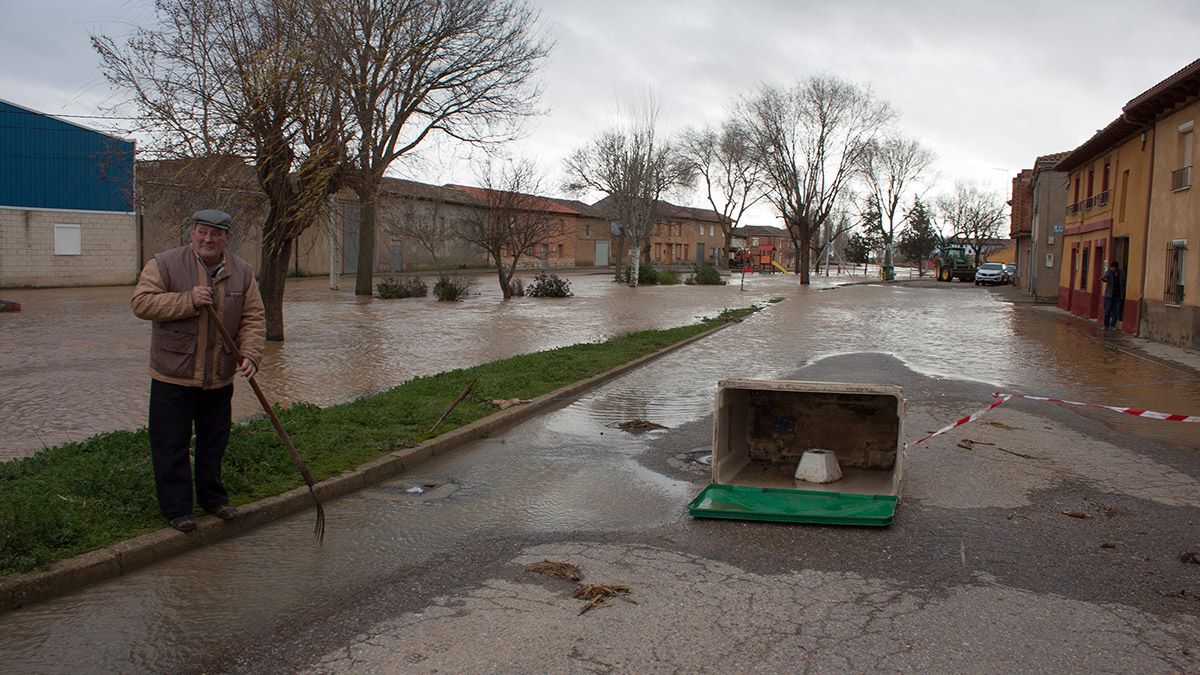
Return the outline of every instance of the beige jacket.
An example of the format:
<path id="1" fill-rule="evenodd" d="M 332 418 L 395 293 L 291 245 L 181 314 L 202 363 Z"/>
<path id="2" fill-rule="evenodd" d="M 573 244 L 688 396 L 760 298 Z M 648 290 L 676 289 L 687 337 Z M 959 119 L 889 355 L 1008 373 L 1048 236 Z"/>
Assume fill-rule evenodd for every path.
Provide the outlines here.
<path id="1" fill-rule="evenodd" d="M 211 285 L 207 271 L 187 245 L 157 255 L 147 263 L 141 273 L 131 301 L 132 310 L 137 317 L 153 321 L 150 361 L 150 374 L 153 379 L 180 385 L 209 389 L 224 387 L 232 382 L 237 364 L 233 356 L 224 346 L 211 318 L 192 303 L 191 288 L 197 285 Z M 265 336 L 264 308 L 252 268 L 244 260 L 227 252 L 225 269 L 212 281 L 214 308 L 244 357 L 260 365 Z"/>

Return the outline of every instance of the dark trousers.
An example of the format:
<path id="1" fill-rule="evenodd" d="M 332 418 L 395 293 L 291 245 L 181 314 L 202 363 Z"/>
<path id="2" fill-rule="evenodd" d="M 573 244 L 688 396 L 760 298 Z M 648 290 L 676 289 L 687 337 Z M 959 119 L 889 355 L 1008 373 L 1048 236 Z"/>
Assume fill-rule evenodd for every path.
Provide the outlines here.
<path id="1" fill-rule="evenodd" d="M 189 448 L 194 424 L 195 430 L 195 480 L 197 501 L 203 508 L 213 509 L 229 502 L 228 495 L 221 482 L 221 463 L 230 433 L 232 384 L 220 389 L 205 390 L 152 380 L 149 409 L 149 435 L 157 496 L 162 514 L 169 519 L 192 512 L 193 499 L 191 466 L 189 460 Z"/>
<path id="2" fill-rule="evenodd" d="M 1119 319 L 1121 300 L 1112 296 L 1106 296 L 1104 299 L 1104 327 L 1115 327 Z"/>

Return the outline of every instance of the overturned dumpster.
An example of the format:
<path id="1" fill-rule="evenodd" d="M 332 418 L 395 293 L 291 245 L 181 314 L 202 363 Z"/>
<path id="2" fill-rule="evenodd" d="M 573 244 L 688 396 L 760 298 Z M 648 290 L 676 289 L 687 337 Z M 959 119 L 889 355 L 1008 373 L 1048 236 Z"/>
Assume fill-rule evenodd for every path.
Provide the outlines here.
<path id="1" fill-rule="evenodd" d="M 715 409 L 711 483 L 688 505 L 691 516 L 703 518 L 725 518 L 804 523 L 888 526 L 893 520 L 902 477 L 904 401 L 901 388 L 889 385 L 760 380 L 728 380 L 719 382 Z"/>

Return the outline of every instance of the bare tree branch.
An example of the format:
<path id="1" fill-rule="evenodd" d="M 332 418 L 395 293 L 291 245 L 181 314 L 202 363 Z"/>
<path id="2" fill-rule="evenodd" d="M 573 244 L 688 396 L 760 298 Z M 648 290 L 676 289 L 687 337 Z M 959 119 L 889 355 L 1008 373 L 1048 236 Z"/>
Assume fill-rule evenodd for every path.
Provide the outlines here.
<path id="1" fill-rule="evenodd" d="M 542 176 L 531 160 L 504 162 L 500 167 L 490 161 L 482 170 L 483 189 L 465 189 L 480 200 L 484 207 L 475 217 L 467 219 L 458 236 L 484 250 L 495 265 L 503 298 L 508 299 L 512 294 L 512 279 L 522 257 L 535 255 L 538 248 L 565 236 L 563 218 L 552 213 L 555 206 L 552 202 L 536 195 L 541 191 Z"/>
<path id="2" fill-rule="evenodd" d="M 376 206 L 382 177 L 392 163 L 424 142 L 431 134 L 439 133 L 464 142 L 482 144 L 511 139 L 516 133 L 515 123 L 537 112 L 533 105 L 541 90 L 533 79 L 551 44 L 538 30 L 539 13 L 521 0 L 329 0 L 329 10 L 320 19 L 328 35 L 342 37 L 328 44 L 339 63 L 340 87 L 350 104 L 357 133 L 352 143 L 352 186 L 358 195 L 362 211 L 356 294 L 370 295 L 375 259 Z"/>
<path id="3" fill-rule="evenodd" d="M 572 193 L 597 192 L 606 195 L 604 205 L 619 225 L 616 276 L 621 279 L 621 260 L 625 244 L 630 243 L 631 266 L 630 285 L 636 287 L 643 247 L 647 245 L 658 216 L 657 211 L 659 200 L 668 189 L 690 185 L 693 181 L 693 168 L 671 143 L 657 139 L 657 109 L 652 102 L 646 102 L 643 110 L 626 125 L 603 132 L 590 142 L 571 153 L 564 162 L 566 178 L 565 189 Z"/>
<path id="4" fill-rule="evenodd" d="M 765 85 L 738 107 L 738 119 L 748 135 L 752 156 L 765 177 L 767 199 L 777 208 L 799 253 L 796 271 L 805 285 L 809 280 L 810 247 L 855 174 L 854 170 L 867 146 L 892 118 L 891 109 L 867 91 L 834 77 L 816 76 L 798 83 L 788 90 Z"/>
<path id="5" fill-rule="evenodd" d="M 721 216 L 721 224 L 726 254 L 731 247 L 732 229 L 737 227 L 747 209 L 765 198 L 761 185 L 763 176 L 760 165 L 752 160 L 747 131 L 734 121 L 726 121 L 718 131 L 710 127 L 685 130 L 679 141 L 681 155 L 699 178 L 707 200 L 714 212 Z M 725 264 L 728 265 L 728 255 L 724 255 Z"/>

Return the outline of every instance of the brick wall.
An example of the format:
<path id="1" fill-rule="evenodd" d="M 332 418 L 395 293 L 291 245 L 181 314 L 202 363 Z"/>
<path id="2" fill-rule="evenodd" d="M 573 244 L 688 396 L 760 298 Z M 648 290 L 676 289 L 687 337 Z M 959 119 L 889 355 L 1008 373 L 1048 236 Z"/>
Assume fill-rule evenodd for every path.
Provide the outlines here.
<path id="1" fill-rule="evenodd" d="M 130 213 L 36 210 L 0 208 L 0 287 L 28 287 L 118 285 L 135 283 L 138 272 L 138 240 L 136 216 Z M 55 255 L 55 228 L 56 224 L 79 225 L 81 247 L 79 255 Z"/>
<path id="2" fill-rule="evenodd" d="M 1020 232 L 1029 233 L 1032 225 L 1032 204 L 1033 192 L 1032 181 L 1034 173 L 1032 169 L 1024 169 L 1012 181 L 1010 237 L 1015 237 Z"/>

